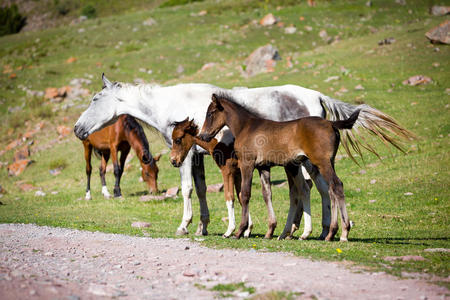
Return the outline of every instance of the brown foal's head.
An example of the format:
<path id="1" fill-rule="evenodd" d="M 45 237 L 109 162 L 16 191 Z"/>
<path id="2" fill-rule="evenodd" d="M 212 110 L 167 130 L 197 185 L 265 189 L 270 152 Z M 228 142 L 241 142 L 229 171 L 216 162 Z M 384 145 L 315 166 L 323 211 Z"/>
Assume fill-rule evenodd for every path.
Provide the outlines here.
<path id="1" fill-rule="evenodd" d="M 189 121 L 189 118 L 187 118 L 180 122 L 174 122 L 174 129 L 172 135 L 172 149 L 170 155 L 170 160 L 173 166 L 180 167 L 189 151 L 195 142 L 194 138 L 198 132 L 198 128 L 193 119 Z"/>
<path id="2" fill-rule="evenodd" d="M 161 155 L 159 154 L 157 155 L 152 157 L 149 162 L 145 162 L 141 164 L 142 168 L 142 177 L 143 179 L 147 184 L 151 193 L 153 194 L 158 193 L 157 182 L 159 169 L 157 166 L 156 162 L 160 159 Z"/>
<path id="3" fill-rule="evenodd" d="M 213 93 L 212 97 L 212 101 L 207 110 L 206 116 L 201 132 L 199 136 L 201 140 L 208 142 L 212 140 L 215 136 L 226 124 L 226 116 L 224 111 L 224 107 L 221 105 L 220 97 Z"/>

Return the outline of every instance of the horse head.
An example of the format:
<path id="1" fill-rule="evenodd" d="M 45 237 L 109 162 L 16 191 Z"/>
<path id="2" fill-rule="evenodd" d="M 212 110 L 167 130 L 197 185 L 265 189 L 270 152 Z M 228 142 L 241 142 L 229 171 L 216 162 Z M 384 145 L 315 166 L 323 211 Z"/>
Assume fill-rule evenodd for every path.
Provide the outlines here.
<path id="1" fill-rule="evenodd" d="M 114 123 L 121 113 L 119 113 L 121 104 L 123 100 L 120 96 L 121 84 L 117 82 L 113 83 L 107 79 L 103 72 L 102 77 L 103 85 L 102 90 L 94 95 L 89 106 L 82 114 L 74 126 L 74 132 L 77 137 L 82 140 L 86 139 L 92 133 Z"/>

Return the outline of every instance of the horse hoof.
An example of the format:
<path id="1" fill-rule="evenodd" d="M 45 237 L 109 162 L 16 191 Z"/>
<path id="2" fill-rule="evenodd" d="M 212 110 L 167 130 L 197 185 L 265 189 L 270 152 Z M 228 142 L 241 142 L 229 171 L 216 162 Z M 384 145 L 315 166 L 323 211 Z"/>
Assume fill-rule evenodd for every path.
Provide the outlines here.
<path id="1" fill-rule="evenodd" d="M 230 236 L 231 235 L 223 234 L 222 237 L 225 238 L 229 238 Z"/>
<path id="2" fill-rule="evenodd" d="M 177 228 L 176 234 L 177 236 L 181 236 L 186 235 L 188 234 L 188 230 L 185 228 L 179 228 L 178 230 Z"/>
<path id="3" fill-rule="evenodd" d="M 308 236 L 303 236 L 303 235 L 298 239 L 301 240 L 307 240 Z"/>
<path id="4" fill-rule="evenodd" d="M 340 242 L 348 242 L 348 239 L 343 237 L 340 237 Z"/>

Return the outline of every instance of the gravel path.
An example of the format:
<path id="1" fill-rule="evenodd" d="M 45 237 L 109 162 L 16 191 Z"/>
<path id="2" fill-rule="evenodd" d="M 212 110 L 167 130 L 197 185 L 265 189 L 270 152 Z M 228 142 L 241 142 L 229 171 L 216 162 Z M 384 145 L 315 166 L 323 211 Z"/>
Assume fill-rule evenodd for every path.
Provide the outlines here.
<path id="1" fill-rule="evenodd" d="M 0 299 L 65 299 L 70 300 L 108 298 L 133 299 L 211 299 L 219 296 L 218 292 L 208 290 L 218 284 L 245 282 L 247 287 L 254 287 L 259 295 L 272 290 L 303 293 L 298 298 L 339 299 L 445 299 L 446 288 L 428 284 L 419 280 L 401 280 L 383 273 L 355 273 L 341 263 L 317 262 L 283 253 L 265 253 L 253 251 L 217 250 L 203 247 L 186 239 L 157 239 L 56 228 L 17 224 L 0 224 Z M 241 290 L 231 292 L 235 298 L 245 298 L 249 296 L 248 292 Z"/>

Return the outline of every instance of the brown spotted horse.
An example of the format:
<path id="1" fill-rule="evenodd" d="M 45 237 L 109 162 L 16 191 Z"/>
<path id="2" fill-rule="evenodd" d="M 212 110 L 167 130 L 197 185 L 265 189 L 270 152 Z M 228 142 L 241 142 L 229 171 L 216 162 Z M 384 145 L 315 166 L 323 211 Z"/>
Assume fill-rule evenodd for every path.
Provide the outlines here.
<path id="1" fill-rule="evenodd" d="M 134 149 L 140 161 L 142 169 L 142 178 L 147 183 L 150 193 L 156 193 L 158 190 L 157 186 L 158 168 L 156 164 L 160 157 L 160 155 L 153 157 L 149 149 L 149 145 L 142 126 L 130 115 L 121 115 L 115 123 L 89 135 L 83 142 L 86 165 L 87 184 L 85 199 L 91 200 L 90 185 L 90 179 L 92 170 L 91 161 L 92 150 L 101 157 L 100 174 L 102 185 L 102 193 L 106 199 L 111 197 L 107 189 L 105 180 L 106 166 L 110 156 L 113 162 L 115 179 L 114 197 L 121 197 L 120 180 L 124 170 L 125 162 L 131 148 Z M 121 151 L 120 162 L 118 162 L 118 152 Z"/>
<path id="2" fill-rule="evenodd" d="M 348 119 L 337 121 L 331 121 L 318 117 L 307 117 L 285 122 L 278 122 L 264 119 L 237 103 L 232 97 L 226 94 L 212 94 L 212 101 L 207 110 L 205 121 L 199 137 L 205 141 L 210 141 L 224 126 L 228 126 L 235 138 L 234 146 L 242 176 L 241 191 L 242 216 L 240 226 L 236 234 L 238 239 L 248 227 L 248 206 L 251 193 L 252 178 L 255 167 L 285 166 L 290 184 L 297 174 L 299 164 L 308 158 L 312 164 L 320 173 L 328 184 L 331 201 L 331 219 L 330 230 L 325 239 L 329 241 L 333 239 L 338 229 L 337 215 L 339 207 L 341 215 L 342 231 L 340 241 L 347 241 L 350 228 L 350 223 L 347 213 L 342 182 L 335 173 L 334 162 L 340 141 L 339 129 L 351 129 L 358 117 L 360 110 L 355 110 Z M 285 230 L 290 230 L 296 213 L 298 202 L 295 197 L 291 197 L 291 203 Z"/>

